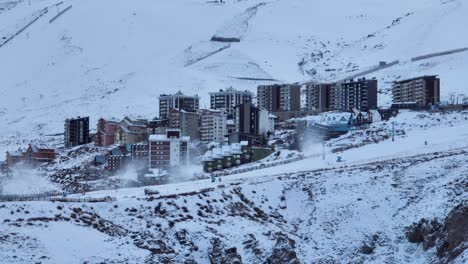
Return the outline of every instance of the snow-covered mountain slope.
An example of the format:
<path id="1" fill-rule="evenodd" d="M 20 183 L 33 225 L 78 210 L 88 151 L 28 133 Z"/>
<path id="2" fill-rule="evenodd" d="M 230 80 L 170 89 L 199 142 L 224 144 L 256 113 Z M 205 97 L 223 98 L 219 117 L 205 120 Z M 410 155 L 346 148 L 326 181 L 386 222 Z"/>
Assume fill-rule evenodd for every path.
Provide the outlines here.
<path id="1" fill-rule="evenodd" d="M 85 194 L 72 194 L 67 198 L 100 197 L 113 196 L 116 201 L 100 203 L 70 202 L 8 202 L 0 204 L 0 258 L 9 263 L 42 262 L 50 263 L 245 263 L 447 263 L 445 257 L 437 258 L 435 247 L 425 251 L 421 245 L 409 243 L 406 234 L 408 227 L 422 219 L 445 218 L 454 207 L 468 200 L 468 112 L 440 113 L 421 113 L 408 111 L 392 119 L 398 132 L 393 142 L 389 137 L 382 140 L 367 131 L 377 131 L 388 136 L 391 132 L 390 122 L 378 122 L 361 134 L 357 131 L 330 142 L 326 149 L 326 158 L 322 159 L 321 146 L 316 147 L 311 144 L 304 160 L 281 166 L 223 177 L 220 183 L 203 180 L 149 187 L 98 191 Z M 466 263 L 467 252 L 453 250 L 451 263 L 459 264 Z M 365 137 L 367 144 L 337 153 L 329 151 L 337 146 L 360 144 Z M 338 156 L 344 158 L 341 163 L 336 162 Z"/>
<path id="2" fill-rule="evenodd" d="M 441 151 L 334 169 L 309 170 L 239 179 L 227 178 L 220 183 L 205 181 L 149 188 L 162 194 L 145 196 L 143 188 L 97 192 L 90 195 L 99 197 L 110 195 L 118 199 L 114 202 L 93 204 L 37 202 L 5 203 L 0 206 L 0 257 L 9 263 L 20 263 L 42 261 L 49 263 L 65 262 L 70 263 L 196 263 L 436 263 L 438 259 L 433 249 L 425 253 L 421 246 L 409 243 L 405 237 L 406 227 L 423 218 L 445 218 L 452 208 L 468 198 L 465 192 L 468 156 L 466 150 Z M 466 259 L 466 254 L 453 262 L 462 264 Z M 239 258 L 243 262 L 233 262 Z"/>
<path id="3" fill-rule="evenodd" d="M 382 89 L 388 88 L 394 79 L 426 74 L 439 74 L 442 79 L 442 94 L 445 99 L 452 92 L 461 93 L 467 90 L 461 78 L 468 67 L 468 51 L 411 63 L 410 58 L 425 54 L 459 48 L 468 47 L 468 40 L 464 28 L 468 21 L 468 6 L 464 1 L 406 0 L 387 1 L 383 0 L 334 0 L 330 1 L 314 0 L 239 1 L 229 0 L 222 4 L 201 0 L 142 0 L 137 2 L 122 0 L 66 0 L 62 2 L 54 0 L 0 0 L 0 103 L 0 118 L 4 126 L 0 138 L 1 152 L 25 144 L 17 138 L 29 140 L 44 139 L 44 135 L 62 132 L 64 118 L 79 115 L 91 115 L 93 124 L 100 117 L 121 117 L 126 114 L 150 117 L 157 116 L 157 96 L 161 93 L 182 92 L 203 95 L 202 106 L 208 106 L 207 92 L 230 86 L 255 91 L 256 85 L 274 80 L 282 82 L 309 81 L 336 81 L 373 67 L 381 61 L 401 61 L 394 66 L 368 75 L 379 79 Z M 240 43 L 209 42 L 214 37 L 240 39 Z M 381 104 L 389 104 L 389 94 L 383 94 L 380 99 Z M 69 6 L 73 6 L 51 22 L 54 17 Z"/>

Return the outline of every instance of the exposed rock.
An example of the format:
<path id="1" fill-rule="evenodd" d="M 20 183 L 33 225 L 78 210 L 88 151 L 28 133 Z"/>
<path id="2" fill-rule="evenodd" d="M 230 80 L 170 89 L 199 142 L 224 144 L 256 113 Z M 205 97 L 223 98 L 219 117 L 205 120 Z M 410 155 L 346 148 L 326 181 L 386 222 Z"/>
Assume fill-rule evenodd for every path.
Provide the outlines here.
<path id="1" fill-rule="evenodd" d="M 464 250 L 468 249 L 468 201 L 466 201 L 456 207 L 451 211 L 446 219 L 444 227 L 444 236 L 442 240 L 442 243 L 438 245 L 437 250 L 439 257 L 446 257 L 448 261 L 454 259 L 461 254 Z"/>
<path id="2" fill-rule="evenodd" d="M 385 242 L 387 238 L 384 236 L 379 232 L 371 236 L 367 237 L 367 240 L 363 242 L 362 246 L 359 248 L 359 252 L 366 255 L 370 255 L 374 253 L 377 246 L 383 246 L 387 243 Z"/>
<path id="3" fill-rule="evenodd" d="M 450 212 L 442 225 L 437 219 L 430 221 L 422 218 L 419 223 L 415 223 L 409 227 L 405 235 L 410 243 L 422 243 L 425 251 L 436 246 L 437 250 L 437 255 L 440 259 L 441 263 L 447 263 L 455 259 L 468 248 L 468 201 L 464 201 Z"/>
<path id="4" fill-rule="evenodd" d="M 175 237 L 179 242 L 181 245 L 189 247 L 191 251 L 198 251 L 198 246 L 195 245 L 192 240 L 187 230 L 183 229 L 179 231 L 178 230 L 175 234 Z"/>
<path id="5" fill-rule="evenodd" d="M 263 253 L 261 249 L 259 241 L 258 241 L 254 235 L 255 234 L 248 234 L 247 236 L 247 240 L 242 243 L 244 246 L 244 251 L 250 251 L 255 257 L 258 262 L 262 262 L 259 260 L 263 259 Z"/>
<path id="6" fill-rule="evenodd" d="M 211 240 L 212 247 L 210 251 L 209 250 L 209 255 L 210 263 L 213 264 L 242 264 L 242 260 L 241 256 L 237 253 L 237 249 L 236 247 L 228 248 L 227 250 L 219 238 L 215 238 Z"/>
<path id="7" fill-rule="evenodd" d="M 414 243 L 422 243 L 424 250 L 426 250 L 435 246 L 435 242 L 436 236 L 439 232 L 442 227 L 442 224 L 440 224 L 438 219 L 433 219 L 432 221 L 422 218 L 418 224 L 414 223 L 406 232 L 406 236 L 409 242 Z"/>
<path id="8" fill-rule="evenodd" d="M 298 259 L 295 250 L 295 241 L 291 239 L 282 233 L 276 233 L 276 243 L 274 247 L 270 256 L 264 263 L 267 264 L 282 264 L 286 263 L 291 264 L 298 264 L 302 263 Z"/>

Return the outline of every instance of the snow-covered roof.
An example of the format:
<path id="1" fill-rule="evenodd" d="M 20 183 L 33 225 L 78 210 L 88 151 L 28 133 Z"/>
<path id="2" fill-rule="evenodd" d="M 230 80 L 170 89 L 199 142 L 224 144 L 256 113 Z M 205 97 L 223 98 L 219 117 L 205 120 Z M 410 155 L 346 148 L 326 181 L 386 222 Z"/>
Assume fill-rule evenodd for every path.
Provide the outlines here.
<path id="1" fill-rule="evenodd" d="M 111 150 L 111 154 L 114 156 L 120 155 L 124 155 L 123 154 L 120 148 L 115 148 Z"/>
<path id="2" fill-rule="evenodd" d="M 131 120 L 131 119 L 127 117 L 125 118 L 120 122 L 125 124 L 122 125 L 124 125 L 136 127 L 143 127 L 143 128 L 147 126 L 141 124 L 135 123 L 139 121 L 142 122 L 142 121 L 145 122 L 145 120 Z"/>
<path id="3" fill-rule="evenodd" d="M 214 159 L 221 159 L 222 157 L 222 153 L 220 148 L 217 148 L 212 150 L 212 155 L 210 156 Z"/>
<path id="4" fill-rule="evenodd" d="M 241 146 L 242 147 L 240 144 L 233 144 L 233 146 L 231 148 L 231 154 L 242 154 Z"/>
<path id="5" fill-rule="evenodd" d="M 8 151 L 7 153 L 11 156 L 18 157 L 22 157 L 24 154 L 22 152 L 18 151 Z"/>
<path id="6" fill-rule="evenodd" d="M 150 141 L 158 141 L 167 139 L 168 138 L 164 135 L 150 135 L 149 138 Z"/>
<path id="7" fill-rule="evenodd" d="M 188 136 L 183 136 L 179 138 L 167 138 L 167 136 L 165 135 L 150 135 L 149 137 L 149 141 L 173 141 L 177 140 L 184 141 L 190 141 L 190 137 Z"/>
<path id="8" fill-rule="evenodd" d="M 224 114 L 223 111 L 216 109 L 202 109 L 198 111 L 203 115 L 216 114 Z"/>
<path id="9" fill-rule="evenodd" d="M 52 149 L 46 145 L 42 144 L 32 144 L 30 145 L 31 147 L 33 152 L 38 152 L 40 150 L 45 150 Z"/>
<path id="10" fill-rule="evenodd" d="M 242 149 L 241 151 L 242 145 L 243 147 L 242 142 L 240 143 L 234 143 L 229 145 L 225 145 L 220 147 L 214 148 L 213 149 L 206 152 L 202 159 L 202 161 L 212 161 L 215 159 L 221 159 L 222 157 L 226 157 L 234 155 L 238 155 L 242 154 Z M 248 144 L 245 145 L 249 145 L 247 141 L 242 141 Z"/>
<path id="11" fill-rule="evenodd" d="M 344 112 L 329 112 L 322 114 L 322 115 L 319 122 L 317 123 L 325 124 L 329 124 L 327 125 L 334 124 L 347 124 L 350 118 L 351 114 L 352 113 Z"/>
<path id="12" fill-rule="evenodd" d="M 203 162 L 209 161 L 213 161 L 212 155 L 212 151 L 210 150 L 208 151 L 204 154 L 204 155 L 202 159 Z"/>

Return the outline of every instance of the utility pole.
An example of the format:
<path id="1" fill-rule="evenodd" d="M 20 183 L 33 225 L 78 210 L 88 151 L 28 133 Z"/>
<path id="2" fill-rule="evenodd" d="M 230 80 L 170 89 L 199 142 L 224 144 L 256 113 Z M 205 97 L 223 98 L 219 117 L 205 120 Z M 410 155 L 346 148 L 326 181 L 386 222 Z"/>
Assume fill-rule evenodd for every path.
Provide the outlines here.
<path id="1" fill-rule="evenodd" d="M 396 141 L 395 140 L 395 130 L 394 126 L 395 122 L 393 120 L 392 125 L 392 142 Z"/>
<path id="2" fill-rule="evenodd" d="M 88 190 L 88 186 L 89 174 L 90 174 L 89 170 L 89 166 L 87 163 L 85 166 L 85 185 L 84 189 L 83 193 L 84 191 L 83 195 L 85 195 Z"/>
<path id="3" fill-rule="evenodd" d="M 325 141 L 323 141 L 323 146 L 322 159 L 325 160 Z"/>

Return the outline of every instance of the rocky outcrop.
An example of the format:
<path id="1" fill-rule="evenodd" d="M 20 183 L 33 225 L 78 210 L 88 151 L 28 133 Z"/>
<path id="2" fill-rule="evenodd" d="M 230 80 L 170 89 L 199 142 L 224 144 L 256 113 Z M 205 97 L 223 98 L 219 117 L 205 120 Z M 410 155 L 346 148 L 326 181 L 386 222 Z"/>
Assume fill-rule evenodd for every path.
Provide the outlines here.
<path id="1" fill-rule="evenodd" d="M 438 257 L 445 257 L 449 260 L 455 259 L 458 256 L 465 250 L 468 249 L 468 201 L 466 201 L 462 204 L 461 204 L 452 210 L 446 219 L 443 232 L 444 236 L 441 240 L 443 242 L 437 247 Z"/>
<path id="2" fill-rule="evenodd" d="M 237 253 L 237 249 L 236 247 L 226 248 L 219 238 L 215 238 L 211 240 L 212 247 L 210 251 L 209 250 L 209 255 L 210 263 L 213 264 L 242 264 L 242 260 L 241 256 Z"/>
<path id="3" fill-rule="evenodd" d="M 263 264 L 282 264 L 286 263 L 291 264 L 299 264 L 301 263 L 297 257 L 295 250 L 295 241 L 291 239 L 282 233 L 276 233 L 275 235 L 276 239 L 276 243 L 274 247 L 270 256 Z"/>
<path id="4" fill-rule="evenodd" d="M 465 251 L 468 247 L 468 201 L 464 201 L 450 212 L 443 223 L 436 219 L 431 220 L 421 219 L 419 223 L 415 223 L 409 227 L 405 235 L 410 243 L 422 243 L 424 250 L 436 247 L 437 255 L 440 259 L 441 263 L 448 263 L 455 259 Z"/>
<path id="5" fill-rule="evenodd" d="M 438 219 L 429 220 L 422 218 L 419 223 L 415 223 L 406 231 L 406 236 L 409 242 L 414 243 L 422 243 L 424 250 L 427 250 L 435 246 L 436 240 L 439 238 L 441 230 L 443 226 Z"/>
<path id="6" fill-rule="evenodd" d="M 368 236 L 359 249 L 360 254 L 369 255 L 374 254 L 375 251 L 377 247 L 386 245 L 387 238 L 381 233 L 377 233 L 372 235 L 373 236 Z"/>

